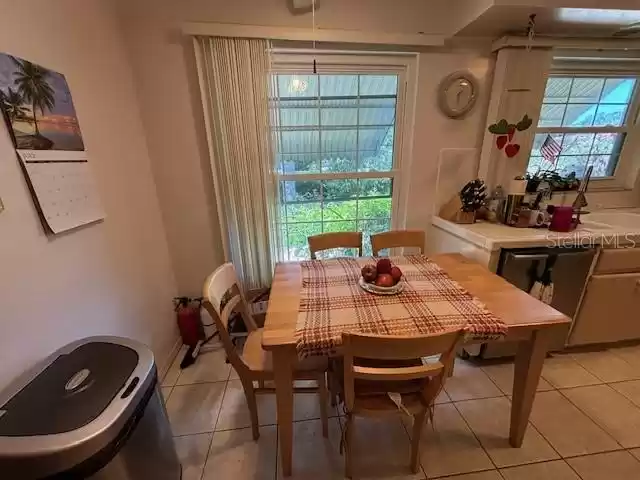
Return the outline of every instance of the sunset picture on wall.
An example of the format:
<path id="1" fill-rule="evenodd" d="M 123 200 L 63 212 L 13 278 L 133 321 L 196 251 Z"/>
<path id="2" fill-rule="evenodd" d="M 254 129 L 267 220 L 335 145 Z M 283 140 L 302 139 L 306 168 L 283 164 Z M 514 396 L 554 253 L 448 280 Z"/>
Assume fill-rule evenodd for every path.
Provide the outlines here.
<path id="1" fill-rule="evenodd" d="M 9 55 L 0 53 L 0 107 L 15 139 L 16 148 L 24 150 L 45 150 L 84 151 L 84 144 L 70 91 L 64 75 L 31 62 Z"/>

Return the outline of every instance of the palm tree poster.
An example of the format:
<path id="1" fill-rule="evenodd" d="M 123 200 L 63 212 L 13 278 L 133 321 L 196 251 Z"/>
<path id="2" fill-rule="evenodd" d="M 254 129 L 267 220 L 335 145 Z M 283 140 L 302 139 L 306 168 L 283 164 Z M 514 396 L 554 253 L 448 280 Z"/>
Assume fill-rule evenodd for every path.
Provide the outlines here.
<path id="1" fill-rule="evenodd" d="M 54 235 L 97 222 L 105 218 L 105 213 L 100 200 L 96 184 L 90 168 L 74 106 L 66 79 L 63 75 L 45 67 L 17 57 L 0 53 L 0 110 L 13 141 L 29 189 L 32 195 L 36 209 L 46 233 Z"/>
<path id="2" fill-rule="evenodd" d="M 7 54 L 0 54 L 0 103 L 14 139 L 17 150 L 49 150 L 84 151 L 84 145 L 78 121 L 68 85 L 64 75 L 39 65 Z"/>

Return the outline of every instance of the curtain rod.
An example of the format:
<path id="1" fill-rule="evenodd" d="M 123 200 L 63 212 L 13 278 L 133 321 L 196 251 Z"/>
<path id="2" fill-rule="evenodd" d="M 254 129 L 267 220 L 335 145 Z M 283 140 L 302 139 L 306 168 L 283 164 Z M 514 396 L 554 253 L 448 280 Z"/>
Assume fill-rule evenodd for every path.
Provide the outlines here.
<path id="1" fill-rule="evenodd" d="M 300 55 L 313 54 L 343 55 L 380 56 L 403 56 L 412 57 L 416 56 L 416 52 L 396 51 L 357 50 L 325 49 L 298 48 L 288 47 L 272 47 L 265 50 L 275 54 L 302 54 Z"/>
<path id="2" fill-rule="evenodd" d="M 315 35 L 312 29 L 306 28 L 234 24 L 226 23 L 186 22 L 182 25 L 182 33 L 191 36 L 213 36 L 269 39 L 274 40 L 286 40 L 309 41 L 361 44 L 420 46 L 444 46 L 446 37 L 442 35 L 393 33 L 385 32 L 350 30 L 326 29 L 320 28 L 315 30 Z"/>

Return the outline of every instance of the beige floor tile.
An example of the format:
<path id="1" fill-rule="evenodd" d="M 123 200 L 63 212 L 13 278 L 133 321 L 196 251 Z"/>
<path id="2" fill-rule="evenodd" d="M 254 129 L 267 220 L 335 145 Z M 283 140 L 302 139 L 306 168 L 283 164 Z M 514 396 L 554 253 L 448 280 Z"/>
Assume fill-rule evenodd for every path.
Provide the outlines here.
<path id="1" fill-rule="evenodd" d="M 557 459 L 558 455 L 540 434 L 530 424 L 527 428 L 523 443 L 521 448 L 514 448 L 510 446 L 508 438 L 509 432 L 511 404 L 506 397 L 466 401 L 455 403 L 458 409 L 480 441 L 498 468 Z"/>
<path id="2" fill-rule="evenodd" d="M 344 457 L 340 455 L 341 428 L 338 418 L 331 418 L 329 422 L 329 435 L 327 439 L 322 436 L 322 428 L 320 420 L 311 420 L 294 423 L 294 437 L 295 441 L 292 468 L 291 480 L 314 480 L 344 479 Z M 278 479 L 283 479 L 282 470 L 278 468 Z"/>
<path id="3" fill-rule="evenodd" d="M 606 350 L 605 351 L 578 353 L 570 354 L 576 361 L 596 377 L 605 382 L 614 382 L 632 380 L 640 378 L 640 370 L 627 363 L 624 359 L 610 351 Z"/>
<path id="4" fill-rule="evenodd" d="M 483 365 L 481 368 L 500 389 L 505 395 L 512 395 L 514 376 L 514 365 L 512 361 L 508 363 L 504 363 L 489 365 Z M 544 391 L 553 390 L 554 387 L 549 384 L 544 378 L 540 378 L 537 391 Z"/>
<path id="5" fill-rule="evenodd" d="M 251 427 L 250 416 L 243 388 L 240 380 L 230 380 L 228 383 L 218 421 L 216 430 L 224 430 Z M 294 421 L 320 419 L 320 408 L 319 399 L 316 394 L 295 394 L 294 399 Z M 274 394 L 257 395 L 258 411 L 258 418 L 261 425 L 273 425 L 277 423 L 276 402 Z M 329 417 L 338 417 L 336 407 L 327 406 Z"/>
<path id="6" fill-rule="evenodd" d="M 175 445 L 182 468 L 182 480 L 199 480 L 201 479 L 211 442 L 212 434 L 201 434 L 197 435 L 189 435 L 174 438 Z"/>
<path id="7" fill-rule="evenodd" d="M 196 363 L 181 371 L 175 385 L 187 385 L 208 382 L 226 381 L 229 377 L 231 369 L 231 365 L 226 362 L 226 354 L 223 349 L 199 353 Z"/>
<path id="8" fill-rule="evenodd" d="M 226 382 L 209 383 L 174 387 L 166 406 L 174 435 L 187 435 L 212 432 L 215 428 L 224 393 Z"/>
<path id="9" fill-rule="evenodd" d="M 492 470 L 490 471 L 482 472 L 460 475 L 446 477 L 442 477 L 437 480 L 503 480 L 503 478 L 497 470 Z"/>
<path id="10" fill-rule="evenodd" d="M 166 403 L 170 395 L 173 388 L 174 387 L 161 387 L 161 391 L 163 400 L 166 405 Z"/>
<path id="11" fill-rule="evenodd" d="M 427 424 L 423 428 L 421 450 L 421 465 L 429 478 L 486 470 L 494 468 L 491 461 L 453 404 L 448 403 L 435 406 L 433 429 L 431 424 Z M 411 432 L 410 424 L 407 431 Z"/>
<path id="12" fill-rule="evenodd" d="M 616 383 L 612 383 L 610 386 L 633 402 L 636 405 L 640 407 L 640 380 L 634 380 L 636 381 L 631 381 Z"/>
<path id="13" fill-rule="evenodd" d="M 454 401 L 483 398 L 502 396 L 503 394 L 483 371 L 480 367 L 464 360 L 456 359 L 454 370 L 454 375 L 445 382 L 445 390 L 449 397 Z"/>
<path id="14" fill-rule="evenodd" d="M 383 479 L 388 480 L 405 480 L 426 479 L 422 469 L 416 474 L 411 473 L 409 464 L 410 460 L 410 442 L 409 437 L 399 419 L 376 419 L 355 417 L 354 436 L 355 440 L 353 448 L 354 462 L 354 473 L 357 478 L 363 480 Z"/>
<path id="15" fill-rule="evenodd" d="M 532 411 L 530 421 L 551 445 L 564 457 L 582 455 L 620 449 L 620 445 L 607 433 L 582 412 L 558 391 L 537 392 Z"/>
<path id="16" fill-rule="evenodd" d="M 617 441 L 626 448 L 636 447 L 640 446 L 640 409 L 633 404 L 625 397 L 607 385 L 599 385 L 562 390 L 563 395 L 570 399 L 574 404 L 590 417 Z"/>
<path id="17" fill-rule="evenodd" d="M 203 480 L 274 480 L 276 473 L 277 451 L 277 430 L 275 426 L 261 428 L 261 436 L 257 442 L 252 439 L 251 429 L 243 429 L 214 432 L 210 452 L 206 462 Z"/>
<path id="18" fill-rule="evenodd" d="M 542 372 L 542 377 L 552 385 L 557 388 L 567 388 L 580 386 L 601 384 L 603 382 L 589 372 L 572 358 L 567 355 L 562 355 L 546 359 Z"/>
<path id="19" fill-rule="evenodd" d="M 640 369 L 640 345 L 635 346 L 614 348 L 610 349 L 612 353 L 618 356 L 634 367 Z"/>
<path id="20" fill-rule="evenodd" d="M 505 480 L 580 480 L 580 478 L 571 468 L 568 464 L 562 460 L 515 467 L 499 470 Z"/>
<path id="21" fill-rule="evenodd" d="M 640 448 L 635 448 L 637 449 L 633 449 L 629 450 L 630 453 L 639 460 L 640 460 Z"/>
<path id="22" fill-rule="evenodd" d="M 624 451 L 620 451 L 567 459 L 567 461 L 579 475 L 584 480 L 628 480 L 640 478 L 640 462 L 630 454 Z"/>
<path id="23" fill-rule="evenodd" d="M 184 355 L 187 350 L 187 347 L 183 345 L 174 359 L 171 365 L 165 375 L 162 382 L 161 386 L 174 386 L 181 372 L 180 368 L 180 364 Z"/>
<path id="24" fill-rule="evenodd" d="M 444 389 L 441 390 L 441 391 L 435 399 L 433 404 L 440 404 L 452 402 L 450 398 Z"/>

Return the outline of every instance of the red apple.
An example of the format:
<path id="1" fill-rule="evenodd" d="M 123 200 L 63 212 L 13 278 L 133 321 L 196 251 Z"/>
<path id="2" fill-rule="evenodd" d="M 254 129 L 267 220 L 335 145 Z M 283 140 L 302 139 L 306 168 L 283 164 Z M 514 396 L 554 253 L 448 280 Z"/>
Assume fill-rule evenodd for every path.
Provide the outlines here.
<path id="1" fill-rule="evenodd" d="M 392 266 L 390 260 L 387 258 L 381 258 L 383 259 L 379 259 L 376 266 L 378 274 L 389 274 L 391 270 Z"/>
<path id="2" fill-rule="evenodd" d="M 379 274 L 375 282 L 375 285 L 381 287 L 391 287 L 395 284 L 394 283 L 393 277 L 389 274 Z"/>
<path id="3" fill-rule="evenodd" d="M 390 274 L 394 281 L 394 284 L 397 284 L 400 280 L 402 276 L 403 275 L 401 270 L 396 266 L 393 266 L 391 270 Z"/>
<path id="4" fill-rule="evenodd" d="M 363 267 L 361 271 L 362 276 L 365 281 L 366 282 L 371 283 L 375 281 L 377 276 L 377 271 L 376 266 L 372 264 L 368 264 Z"/>

